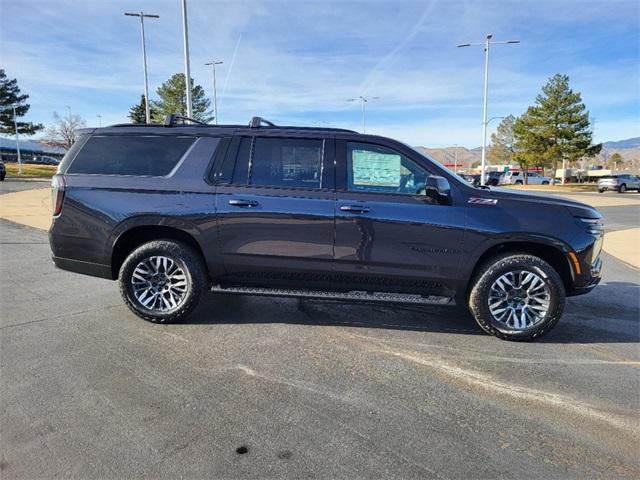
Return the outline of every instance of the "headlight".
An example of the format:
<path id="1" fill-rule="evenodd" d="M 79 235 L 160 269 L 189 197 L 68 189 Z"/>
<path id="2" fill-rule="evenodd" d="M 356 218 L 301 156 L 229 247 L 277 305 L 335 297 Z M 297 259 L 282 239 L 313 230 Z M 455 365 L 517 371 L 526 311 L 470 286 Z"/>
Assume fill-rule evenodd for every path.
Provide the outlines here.
<path id="1" fill-rule="evenodd" d="M 600 236 L 604 234 L 604 226 L 601 220 L 599 219 L 576 217 L 576 219 L 581 226 L 589 233 L 595 236 Z"/>

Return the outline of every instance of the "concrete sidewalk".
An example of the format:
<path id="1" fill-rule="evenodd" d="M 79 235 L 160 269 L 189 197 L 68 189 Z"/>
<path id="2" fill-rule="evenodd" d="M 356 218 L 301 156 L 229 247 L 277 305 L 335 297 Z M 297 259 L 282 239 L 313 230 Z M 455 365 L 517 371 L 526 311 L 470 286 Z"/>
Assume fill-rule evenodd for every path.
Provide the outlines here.
<path id="1" fill-rule="evenodd" d="M 48 230 L 51 222 L 51 189 L 45 188 L 4 194 L 0 196 L 0 217 L 17 223 L 44 230 Z M 608 253 L 631 266 L 640 269 L 640 254 L 637 246 L 640 245 L 640 228 L 629 228 L 629 229 L 605 233 L 604 250 Z M 567 195 L 567 198 L 592 204 L 594 207 L 611 206 L 621 207 L 626 206 L 640 205 L 636 198 L 591 196 L 589 198 Z"/>
<path id="2" fill-rule="evenodd" d="M 45 189 L 24 190 L 24 191 L 8 193 L 0 196 L 0 218 L 47 231 L 51 223 L 52 204 L 50 187 Z"/>

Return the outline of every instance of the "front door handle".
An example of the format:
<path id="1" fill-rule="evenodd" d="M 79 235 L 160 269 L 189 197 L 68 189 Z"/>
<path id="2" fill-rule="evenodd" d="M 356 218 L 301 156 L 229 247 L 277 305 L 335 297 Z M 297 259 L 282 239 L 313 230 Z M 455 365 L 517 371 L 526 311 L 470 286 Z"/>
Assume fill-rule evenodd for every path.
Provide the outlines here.
<path id="1" fill-rule="evenodd" d="M 340 210 L 346 212 L 357 214 L 362 214 L 370 212 L 370 208 L 362 205 L 342 205 L 341 207 L 340 205 Z"/>
<path id="2" fill-rule="evenodd" d="M 252 200 L 235 199 L 231 199 L 228 203 L 232 206 L 243 207 L 245 208 L 250 207 L 255 207 L 259 205 L 259 202 Z"/>

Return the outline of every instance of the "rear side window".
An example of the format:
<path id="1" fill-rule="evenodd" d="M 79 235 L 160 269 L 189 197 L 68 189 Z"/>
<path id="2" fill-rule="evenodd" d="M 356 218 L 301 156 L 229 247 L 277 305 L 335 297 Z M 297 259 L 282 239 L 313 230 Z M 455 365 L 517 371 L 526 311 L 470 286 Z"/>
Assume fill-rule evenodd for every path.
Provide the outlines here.
<path id="1" fill-rule="evenodd" d="M 322 188 L 322 173 L 324 141 L 315 139 L 281 138 L 263 138 L 257 137 L 254 142 L 249 173 L 249 185 L 255 185 L 317 189 Z"/>
<path id="2" fill-rule="evenodd" d="M 67 173 L 113 175 L 154 176 L 164 176 L 169 174 L 196 139 L 192 137 L 176 136 L 94 136 L 88 139 L 71 164 Z"/>

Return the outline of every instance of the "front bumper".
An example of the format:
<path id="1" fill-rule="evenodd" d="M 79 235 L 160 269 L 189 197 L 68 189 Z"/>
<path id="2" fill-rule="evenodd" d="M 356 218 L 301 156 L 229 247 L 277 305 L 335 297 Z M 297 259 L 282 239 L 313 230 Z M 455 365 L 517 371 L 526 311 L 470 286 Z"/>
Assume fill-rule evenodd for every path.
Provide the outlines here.
<path id="1" fill-rule="evenodd" d="M 590 267 L 590 275 L 586 283 L 579 286 L 574 286 L 574 288 L 566 293 L 567 296 L 576 296 L 586 294 L 590 292 L 600 283 L 602 276 L 602 272 L 603 264 L 602 260 L 599 255 Z"/>

